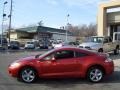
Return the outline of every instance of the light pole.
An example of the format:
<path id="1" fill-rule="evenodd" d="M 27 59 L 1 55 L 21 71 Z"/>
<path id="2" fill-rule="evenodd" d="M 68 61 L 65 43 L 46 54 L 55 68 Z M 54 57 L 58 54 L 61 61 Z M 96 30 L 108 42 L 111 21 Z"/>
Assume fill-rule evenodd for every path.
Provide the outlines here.
<path id="1" fill-rule="evenodd" d="M 12 20 L 11 16 L 12 17 L 13 5 L 13 0 L 11 0 L 10 11 L 10 13 L 8 17 L 9 17 L 9 27 L 8 32 L 9 44 L 10 42 L 10 36 L 11 24 L 11 18 Z"/>
<path id="2" fill-rule="evenodd" d="M 67 18 L 67 27 L 69 24 L 69 19 L 70 15 L 68 13 Z M 68 32 L 66 28 L 66 43 L 68 40 Z"/>
<path id="3" fill-rule="evenodd" d="M 5 9 L 5 5 L 9 2 L 5 1 L 3 6 L 3 10 L 2 21 L 1 27 L 2 27 L 1 40 L 1 46 L 3 46 L 3 32 L 4 26 L 3 28 L 4 22 L 4 18 L 5 20 L 6 14 L 4 13 Z"/>

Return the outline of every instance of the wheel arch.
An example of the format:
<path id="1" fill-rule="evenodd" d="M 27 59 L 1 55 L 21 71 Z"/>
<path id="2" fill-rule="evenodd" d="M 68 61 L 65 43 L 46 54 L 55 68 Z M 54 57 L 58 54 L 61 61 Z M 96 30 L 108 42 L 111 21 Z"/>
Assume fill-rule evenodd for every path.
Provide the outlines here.
<path id="1" fill-rule="evenodd" d="M 100 68 L 103 72 L 105 76 L 106 72 L 105 69 L 102 65 L 98 64 L 93 64 L 95 65 L 89 65 L 91 66 L 87 67 L 86 71 L 85 75 L 86 74 L 85 76 L 87 77 L 87 75 L 90 69 L 94 67 Z"/>
<path id="2" fill-rule="evenodd" d="M 38 77 L 38 72 L 36 68 L 32 66 L 28 65 L 24 66 L 23 66 L 19 69 L 18 73 L 18 77 L 19 77 L 22 70 L 26 68 L 32 68 L 36 73 Z"/>

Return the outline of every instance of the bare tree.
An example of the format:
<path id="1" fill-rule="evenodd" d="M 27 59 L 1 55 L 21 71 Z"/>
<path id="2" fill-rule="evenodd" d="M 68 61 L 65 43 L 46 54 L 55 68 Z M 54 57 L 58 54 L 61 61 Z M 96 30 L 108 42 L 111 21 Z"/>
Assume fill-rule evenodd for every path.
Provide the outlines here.
<path id="1" fill-rule="evenodd" d="M 42 20 L 38 22 L 39 27 L 40 26 L 43 26 L 44 24 Z"/>
<path id="2" fill-rule="evenodd" d="M 67 25 L 65 29 L 66 29 L 73 33 L 75 36 L 80 37 L 84 37 L 95 36 L 96 34 L 97 29 L 96 24 L 91 23 L 88 25 L 85 24 L 76 26 L 70 25 L 72 24 Z"/>

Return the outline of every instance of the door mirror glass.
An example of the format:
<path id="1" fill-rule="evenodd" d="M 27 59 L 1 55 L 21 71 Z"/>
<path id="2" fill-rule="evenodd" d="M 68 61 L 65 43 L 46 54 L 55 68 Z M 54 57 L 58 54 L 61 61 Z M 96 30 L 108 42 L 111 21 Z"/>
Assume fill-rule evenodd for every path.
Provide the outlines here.
<path id="1" fill-rule="evenodd" d="M 52 58 L 52 62 L 56 62 L 56 60 L 53 56 Z"/>
<path id="2" fill-rule="evenodd" d="M 52 57 L 52 61 L 55 61 L 55 57 Z"/>

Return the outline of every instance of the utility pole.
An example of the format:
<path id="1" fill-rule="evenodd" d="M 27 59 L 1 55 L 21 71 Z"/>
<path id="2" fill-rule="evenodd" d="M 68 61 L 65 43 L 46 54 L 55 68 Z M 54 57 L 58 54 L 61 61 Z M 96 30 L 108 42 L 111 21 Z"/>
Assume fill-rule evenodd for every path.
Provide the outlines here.
<path id="1" fill-rule="evenodd" d="M 2 21 L 1 28 L 2 26 L 1 38 L 1 46 L 3 46 L 3 32 L 4 26 L 3 28 L 4 22 L 4 18 L 5 20 L 6 14 L 4 13 L 5 11 L 5 5 L 9 2 L 5 1 L 3 7 L 3 12 L 2 17 Z"/>
<path id="2" fill-rule="evenodd" d="M 70 15 L 68 13 L 67 18 L 67 27 L 69 24 L 69 17 Z M 66 28 L 66 43 L 68 40 L 68 32 Z"/>
<path id="3" fill-rule="evenodd" d="M 10 11 L 10 13 L 8 17 L 9 17 L 9 27 L 8 32 L 9 44 L 10 42 L 10 37 L 11 25 L 12 14 L 13 8 L 13 0 L 11 0 Z"/>

